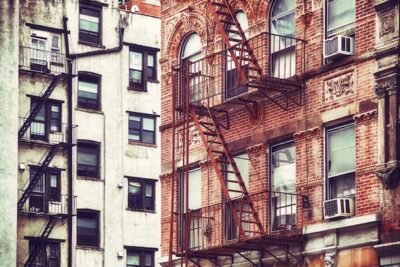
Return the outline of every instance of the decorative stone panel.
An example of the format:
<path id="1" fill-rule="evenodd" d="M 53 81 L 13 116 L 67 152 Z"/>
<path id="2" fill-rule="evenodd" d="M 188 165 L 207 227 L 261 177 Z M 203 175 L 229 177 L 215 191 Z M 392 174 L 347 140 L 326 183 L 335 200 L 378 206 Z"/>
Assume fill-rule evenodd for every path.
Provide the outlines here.
<path id="1" fill-rule="evenodd" d="M 354 78 L 354 72 L 350 72 L 324 81 L 324 102 L 329 102 L 345 98 L 354 95 L 355 91 Z"/>
<path id="2" fill-rule="evenodd" d="M 395 31 L 395 10 L 393 9 L 389 9 L 388 11 L 384 12 L 378 14 L 379 22 L 379 37 L 383 37 L 385 35 L 396 32 Z"/>

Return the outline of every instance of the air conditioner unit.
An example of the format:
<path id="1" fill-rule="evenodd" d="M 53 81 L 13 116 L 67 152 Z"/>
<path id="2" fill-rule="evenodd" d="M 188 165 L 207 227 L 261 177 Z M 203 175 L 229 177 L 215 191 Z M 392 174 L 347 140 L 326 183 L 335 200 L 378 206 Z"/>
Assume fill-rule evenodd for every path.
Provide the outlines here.
<path id="1" fill-rule="evenodd" d="M 354 215 L 354 199 L 352 198 L 338 198 L 334 199 L 328 200 L 324 202 L 324 214 L 325 219 L 337 218 L 342 217 L 349 217 Z"/>
<path id="2" fill-rule="evenodd" d="M 324 58 L 326 59 L 330 59 L 342 56 L 353 55 L 354 53 L 354 38 L 352 37 L 351 37 L 339 35 L 333 37 L 326 40 L 325 39 L 324 46 Z"/>

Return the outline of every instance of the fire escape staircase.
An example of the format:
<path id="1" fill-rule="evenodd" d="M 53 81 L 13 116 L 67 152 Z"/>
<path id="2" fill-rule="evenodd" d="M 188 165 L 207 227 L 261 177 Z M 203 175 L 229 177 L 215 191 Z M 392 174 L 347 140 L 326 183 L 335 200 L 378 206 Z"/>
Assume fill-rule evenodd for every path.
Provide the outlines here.
<path id="1" fill-rule="evenodd" d="M 231 153 L 223 135 L 215 113 L 216 112 L 207 107 L 208 115 L 198 115 L 194 109 L 191 109 L 191 116 L 197 129 L 198 129 L 203 145 L 207 152 L 210 161 L 220 182 L 225 199 L 230 205 L 230 209 L 239 231 L 239 236 L 238 240 L 245 240 L 248 235 L 256 235 L 260 236 L 265 233 L 257 211 L 244 182 L 237 165 Z M 231 193 L 242 196 L 233 202 L 231 197 Z M 231 170 L 223 167 L 228 165 L 231 166 Z M 244 223 L 249 226 L 246 230 L 243 226 Z M 229 184 L 234 185 L 232 184 L 240 185 L 233 188 Z M 239 201 L 239 207 L 235 205 L 235 201 Z M 204 121 L 204 117 L 209 119 Z M 248 208 L 245 209 L 245 204 Z"/>
<path id="2" fill-rule="evenodd" d="M 45 224 L 43 229 L 39 235 L 37 239 L 38 241 L 34 246 L 27 259 L 23 266 L 26 267 L 36 266 L 34 263 L 38 255 L 43 249 L 47 241 L 49 236 L 57 221 L 57 217 L 55 216 L 50 216 L 46 224 Z"/>
<path id="3" fill-rule="evenodd" d="M 51 82 L 42 95 L 41 93 L 40 99 L 34 108 L 30 111 L 29 115 L 26 119 L 21 127 L 18 132 L 18 139 L 21 139 L 24 135 L 30 126 L 32 122 L 39 112 L 42 107 L 43 107 L 50 96 L 59 82 L 64 78 L 68 76 L 67 74 L 59 74 L 53 78 Z"/>
<path id="4" fill-rule="evenodd" d="M 28 185 L 24 191 L 18 202 L 18 208 L 20 211 L 23 207 L 25 203 L 31 194 L 34 188 L 41 178 L 44 172 L 45 172 L 49 165 L 52 160 L 56 154 L 59 148 L 62 146 L 61 143 L 57 143 L 59 144 L 52 145 L 50 149 L 42 163 L 40 167 L 31 180 L 30 180 Z"/>
<path id="5" fill-rule="evenodd" d="M 226 48 L 235 64 L 235 66 L 238 71 L 238 85 L 242 85 L 247 83 L 249 78 L 259 78 L 262 74 L 262 70 L 259 64 L 240 24 L 236 17 L 233 9 L 228 0 L 209 0 L 208 8 L 215 20 L 217 29 L 221 36 Z M 245 66 L 251 74 L 246 74 Z"/>

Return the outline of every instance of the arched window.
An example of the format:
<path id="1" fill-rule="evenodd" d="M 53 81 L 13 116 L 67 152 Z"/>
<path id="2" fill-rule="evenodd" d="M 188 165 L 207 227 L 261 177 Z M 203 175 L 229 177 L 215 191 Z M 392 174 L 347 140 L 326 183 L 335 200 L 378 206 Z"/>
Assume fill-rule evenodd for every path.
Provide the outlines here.
<path id="1" fill-rule="evenodd" d="M 296 42 L 294 38 L 295 34 L 295 0 L 276 0 L 273 4 L 270 15 L 271 43 L 271 59 L 272 67 L 271 65 L 272 76 L 279 78 L 288 78 L 294 75 L 296 63 L 295 56 L 295 46 Z"/>
<path id="2" fill-rule="evenodd" d="M 182 92 L 187 86 L 189 89 L 189 101 L 192 103 L 201 100 L 200 79 L 200 71 L 201 63 L 197 60 L 199 60 L 203 57 L 201 46 L 201 42 L 200 38 L 196 33 L 192 33 L 185 40 L 181 49 L 181 67 L 182 65 L 181 73 L 183 74 L 181 78 L 181 101 L 183 101 L 182 96 Z M 187 82 L 184 78 L 188 78 Z"/>
<path id="3" fill-rule="evenodd" d="M 226 54 L 226 76 L 225 78 L 226 98 L 231 98 L 243 93 L 247 92 L 247 86 L 238 86 L 237 82 L 238 80 L 238 72 L 234 61 L 230 53 L 228 51 Z M 246 37 L 248 37 L 248 30 L 249 26 L 248 21 L 246 14 L 242 11 L 238 11 L 235 15 L 237 20 L 239 23 Z M 231 31 L 237 31 L 236 25 L 231 25 L 228 29 L 228 36 L 230 40 L 230 44 L 233 46 L 237 45 L 241 39 L 240 35 Z M 239 48 L 238 50 L 234 50 L 237 57 L 241 57 Z M 242 64 L 244 71 L 246 71 L 246 67 L 245 65 L 249 63 L 243 61 Z M 243 55 L 241 56 L 245 57 L 248 55 Z"/>

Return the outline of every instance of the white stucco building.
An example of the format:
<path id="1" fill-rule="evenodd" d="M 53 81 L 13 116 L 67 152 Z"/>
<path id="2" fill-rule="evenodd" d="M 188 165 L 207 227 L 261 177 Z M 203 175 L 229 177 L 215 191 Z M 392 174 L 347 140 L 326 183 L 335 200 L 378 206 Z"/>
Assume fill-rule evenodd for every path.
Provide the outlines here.
<path id="1" fill-rule="evenodd" d="M 1 225 L 1 239 L 17 245 L 0 246 L 0 253 L 7 258 L 14 258 L 18 266 L 72 267 L 87 266 L 157 266 L 160 241 L 160 187 L 158 181 L 160 170 L 160 137 L 158 129 L 160 122 L 160 78 L 159 61 L 160 34 L 159 1 L 149 1 L 83 0 L 30 1 L 19 0 L 15 6 L 2 4 L 2 13 L 15 11 L 19 5 L 19 26 L 11 23 L 2 25 L 5 30 L 16 33 L 14 47 L 8 43 L 1 46 L 9 52 L 8 60 L 12 63 L 18 53 L 18 66 L 10 64 L 10 68 L 18 74 L 18 83 L 10 77 L 10 85 L 18 88 L 18 97 L 12 98 L 11 93 L 3 98 L 10 108 L 18 109 L 18 118 L 0 121 L 2 128 L 9 124 L 10 147 L 18 142 L 18 159 L 8 158 L 0 168 L 0 173 L 8 179 L 0 197 L 8 200 L 18 210 L 17 227 L 12 212 L 7 213 L 7 224 Z M 6 261 L 6 266 L 16 266 L 12 260 Z M 18 181 L 17 189 L 13 181 Z"/>

